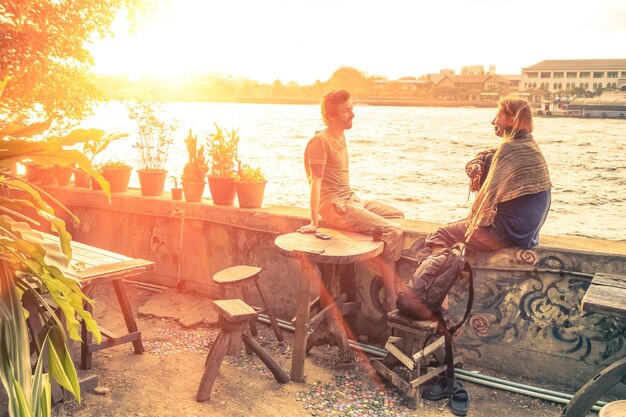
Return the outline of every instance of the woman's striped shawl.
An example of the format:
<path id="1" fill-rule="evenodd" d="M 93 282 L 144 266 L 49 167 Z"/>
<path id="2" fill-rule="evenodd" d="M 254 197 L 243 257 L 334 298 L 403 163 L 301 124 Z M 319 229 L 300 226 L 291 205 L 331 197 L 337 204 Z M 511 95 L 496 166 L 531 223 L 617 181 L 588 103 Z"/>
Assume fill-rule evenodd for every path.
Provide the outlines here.
<path id="1" fill-rule="evenodd" d="M 492 163 L 486 178 L 475 199 L 466 222 L 467 228 L 465 241 L 469 241 L 473 233 L 477 228 L 494 224 L 497 204 L 523 196 L 548 190 L 552 187 L 546 162 L 542 153 L 532 136 L 525 132 L 509 138 L 505 138 L 493 157 Z"/>

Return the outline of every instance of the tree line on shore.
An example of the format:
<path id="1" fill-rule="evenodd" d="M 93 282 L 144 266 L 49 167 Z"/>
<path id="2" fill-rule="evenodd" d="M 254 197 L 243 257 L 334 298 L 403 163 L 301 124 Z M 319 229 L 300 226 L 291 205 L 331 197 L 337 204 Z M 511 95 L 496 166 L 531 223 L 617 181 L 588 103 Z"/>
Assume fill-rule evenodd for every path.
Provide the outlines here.
<path id="1" fill-rule="evenodd" d="M 148 100 L 156 97 L 165 101 L 206 101 L 299 102 L 317 102 L 326 91 L 336 88 L 347 88 L 357 100 L 409 100 L 413 101 L 428 100 L 468 100 L 471 95 L 480 95 L 480 90 L 464 88 L 448 88 L 440 87 L 430 81 L 419 80 L 414 77 L 405 77 L 398 80 L 389 80 L 381 76 L 369 76 L 364 71 L 351 67 L 339 67 L 326 82 L 318 80 L 311 84 L 302 86 L 295 82 L 284 83 L 279 80 L 269 83 L 262 83 L 251 79 L 228 77 L 221 77 L 213 75 L 194 75 L 164 78 L 153 76 L 145 76 L 137 80 L 131 80 L 125 75 L 101 75 L 96 78 L 96 85 L 103 93 L 105 98 L 115 100 Z M 509 89 L 503 89 L 497 94 L 504 95 L 508 93 Z"/>

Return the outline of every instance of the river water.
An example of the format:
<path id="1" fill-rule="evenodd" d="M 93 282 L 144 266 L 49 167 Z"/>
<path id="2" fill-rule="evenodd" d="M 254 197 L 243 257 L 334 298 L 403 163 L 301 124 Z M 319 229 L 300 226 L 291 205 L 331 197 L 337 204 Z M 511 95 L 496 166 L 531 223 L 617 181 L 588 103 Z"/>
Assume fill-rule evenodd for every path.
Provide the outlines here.
<path id="1" fill-rule="evenodd" d="M 353 128 L 346 133 L 350 158 L 351 186 L 363 198 L 384 200 L 403 210 L 407 218 L 443 223 L 464 218 L 471 204 L 468 200 L 468 180 L 464 172 L 464 164 L 479 151 L 498 146 L 500 139 L 494 135 L 491 123 L 495 108 L 381 107 L 356 105 Z M 547 160 L 553 185 L 551 210 L 543 229 L 546 234 L 593 237 L 610 240 L 626 240 L 626 122 L 621 120 L 553 118 L 536 118 L 534 135 Z M 180 175 L 187 158 L 184 140 L 189 129 L 193 129 L 200 139 L 214 131 L 213 122 L 228 129 L 237 128 L 240 134 L 239 155 L 243 162 L 260 165 L 268 180 L 264 203 L 308 207 L 308 187 L 303 167 L 303 154 L 306 144 L 315 131 L 323 128 L 318 105 L 291 105 L 212 103 L 165 103 L 166 117 L 179 120 L 179 128 L 170 151 L 167 167 L 172 175 Z M 116 141 L 99 157 L 99 161 L 114 159 L 124 161 L 136 167 L 138 153 L 132 146 L 137 136 L 136 124 L 128 118 L 125 104 L 114 102 L 97 106 L 94 115 L 83 122 L 81 127 L 101 128 L 108 133 L 128 133 L 129 137 Z M 138 179 L 135 173 L 131 179 L 131 185 L 138 186 Z"/>

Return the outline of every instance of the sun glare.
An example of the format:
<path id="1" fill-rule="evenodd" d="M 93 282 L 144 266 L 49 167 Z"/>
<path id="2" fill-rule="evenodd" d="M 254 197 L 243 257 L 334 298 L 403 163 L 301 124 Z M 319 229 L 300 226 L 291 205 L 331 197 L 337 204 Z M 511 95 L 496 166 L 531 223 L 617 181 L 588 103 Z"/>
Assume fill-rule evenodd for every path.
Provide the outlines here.
<path id="1" fill-rule="evenodd" d="M 546 41 L 542 32 L 522 30 L 522 22 L 531 21 L 539 27 L 552 27 L 554 23 L 549 16 L 559 12 L 562 1 L 541 5 L 543 13 L 537 16 L 531 7 L 518 10 L 515 18 L 519 23 L 508 29 L 500 24 L 505 18 L 493 0 L 470 2 L 447 0 L 439 2 L 398 2 L 400 7 L 384 7 L 375 2 L 358 2 L 354 0 L 309 2 L 273 0 L 264 1 L 240 0 L 229 2 L 205 2 L 189 0 L 173 1 L 145 19 L 135 33 L 128 33 L 129 25 L 124 16 L 119 16 L 113 27 L 115 38 L 94 42 L 92 51 L 96 59 L 96 74 L 127 73 L 133 80 L 148 75 L 165 77 L 193 73 L 224 73 L 270 83 L 277 79 L 307 84 L 326 79 L 340 66 L 353 66 L 371 75 L 382 75 L 391 79 L 406 76 L 418 76 L 447 68 L 459 71 L 463 65 L 495 65 L 498 74 L 520 73 L 522 68 L 544 59 L 605 58 L 615 55 L 610 42 L 601 42 L 607 35 L 599 25 L 608 18 L 597 11 L 582 11 L 579 5 L 568 5 L 572 28 L 589 18 L 596 24 L 582 24 L 578 30 L 586 43 L 563 43 L 556 49 Z M 510 41 L 518 38 L 504 35 L 509 30 L 523 35 L 516 44 Z M 442 14 L 443 7 L 455 12 Z"/>

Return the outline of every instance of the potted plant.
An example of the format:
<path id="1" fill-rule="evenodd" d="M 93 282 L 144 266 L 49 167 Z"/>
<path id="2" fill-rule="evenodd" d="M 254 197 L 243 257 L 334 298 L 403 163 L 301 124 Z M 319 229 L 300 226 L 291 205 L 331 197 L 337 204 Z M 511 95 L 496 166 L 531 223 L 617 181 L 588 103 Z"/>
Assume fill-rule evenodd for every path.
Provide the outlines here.
<path id="1" fill-rule="evenodd" d="M 91 138 L 84 141 L 83 146 L 83 154 L 88 158 L 90 165 L 95 166 L 95 157 L 106 149 L 112 141 L 128 135 L 126 134 L 120 134 L 104 136 L 104 131 L 98 130 L 92 130 Z M 79 168 L 75 167 L 73 169 L 75 187 L 80 187 L 89 188 L 91 183 L 92 183 L 90 175 L 89 175 Z"/>
<path id="2" fill-rule="evenodd" d="M 244 208 L 260 208 L 262 205 L 266 183 L 266 179 L 261 171 L 260 167 L 254 168 L 247 164 L 240 164 L 235 182 L 239 207 Z"/>
<path id="3" fill-rule="evenodd" d="M 25 169 L 26 180 L 31 183 L 35 183 L 40 181 L 41 174 L 40 173 L 40 166 L 34 162 L 28 161 L 23 161 L 22 164 L 24 165 Z"/>
<path id="4" fill-rule="evenodd" d="M 184 167 L 182 177 L 182 184 L 186 202 L 197 202 L 201 201 L 205 186 L 205 179 L 208 171 L 208 167 L 206 163 L 203 146 L 197 147 L 197 135 L 193 135 L 191 128 L 185 142 L 188 153 L 188 161 Z"/>
<path id="5" fill-rule="evenodd" d="M 116 161 L 109 161 L 100 166 L 100 171 L 102 175 L 110 184 L 110 193 L 122 193 L 127 191 L 131 173 L 132 167 L 124 162 Z"/>
<path id="6" fill-rule="evenodd" d="M 55 183 L 55 171 L 54 166 L 50 165 L 45 165 L 47 166 L 40 166 L 38 167 L 39 173 L 39 180 L 42 185 L 51 185 Z"/>
<path id="7" fill-rule="evenodd" d="M 56 180 L 57 184 L 61 186 L 68 186 L 70 182 L 73 172 L 73 168 L 69 166 L 65 166 L 55 165 L 54 168 L 54 173 Z"/>
<path id="8" fill-rule="evenodd" d="M 238 131 L 233 129 L 229 132 L 221 128 L 215 123 L 216 133 L 210 134 L 207 140 L 207 152 L 211 160 L 210 170 L 208 181 L 211 194 L 214 203 L 218 205 L 225 205 L 232 204 L 236 194 L 236 190 L 234 182 L 235 168 L 235 162 L 237 158 L 239 136 Z"/>
<path id="9" fill-rule="evenodd" d="M 162 195 L 167 174 L 165 167 L 173 135 L 178 127 L 178 122 L 175 120 L 170 123 L 163 122 L 163 111 L 161 103 L 140 101 L 128 105 L 129 117 L 138 124 L 139 137 L 134 147 L 138 149 L 140 154 L 138 172 L 142 196 L 158 196 Z"/>
<path id="10" fill-rule="evenodd" d="M 183 188 L 179 188 L 178 183 L 178 177 L 174 176 L 170 176 L 170 178 L 172 182 L 173 188 L 171 188 L 171 192 L 172 200 L 178 201 L 182 200 L 183 194 Z"/>

